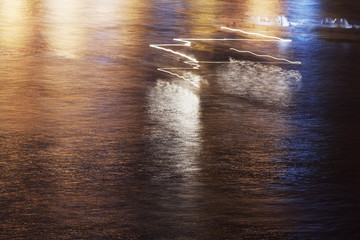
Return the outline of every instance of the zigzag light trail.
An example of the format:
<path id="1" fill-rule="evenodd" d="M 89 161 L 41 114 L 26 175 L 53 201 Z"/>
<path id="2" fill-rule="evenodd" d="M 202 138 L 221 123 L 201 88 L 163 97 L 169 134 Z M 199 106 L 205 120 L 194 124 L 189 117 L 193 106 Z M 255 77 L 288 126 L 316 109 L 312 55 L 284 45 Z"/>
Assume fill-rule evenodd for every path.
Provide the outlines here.
<path id="1" fill-rule="evenodd" d="M 301 64 L 301 62 L 297 61 L 292 61 L 282 58 L 277 58 L 269 55 L 265 55 L 257 54 L 253 52 L 249 51 L 240 50 L 233 48 L 231 48 L 229 49 L 240 53 L 248 53 L 258 57 L 263 57 L 270 58 L 275 60 L 289 62 L 287 63 L 294 64 Z"/>
<path id="2" fill-rule="evenodd" d="M 178 55 L 185 58 L 189 60 L 190 61 L 184 61 L 184 63 L 189 65 L 193 67 L 189 68 L 158 68 L 157 70 L 162 72 L 167 73 L 173 76 L 179 77 L 179 78 L 189 82 L 190 83 L 196 87 L 199 87 L 197 83 L 196 83 L 190 79 L 176 73 L 167 70 L 188 70 L 199 69 L 200 67 L 197 60 L 194 58 L 185 54 L 168 48 L 164 48 L 164 46 L 191 46 L 191 42 L 185 41 L 184 40 L 184 44 L 151 44 L 150 47 L 157 48 L 157 49 L 172 53 L 176 55 Z"/>
<path id="3" fill-rule="evenodd" d="M 193 38 L 186 38 L 182 39 L 174 39 L 172 40 L 179 41 L 189 42 L 192 43 L 189 41 L 250 41 L 267 42 L 278 42 L 283 40 L 273 39 L 275 40 L 263 39 L 231 39 L 227 38 L 215 39 L 211 39 Z M 175 44 L 171 46 L 176 46 L 180 44 Z M 189 46 L 191 45 L 187 45 L 185 46 Z M 184 46 L 186 45 L 181 45 Z"/>
<path id="4" fill-rule="evenodd" d="M 189 82 L 191 84 L 195 86 L 195 87 L 199 87 L 199 85 L 195 82 L 190 79 L 175 73 L 174 73 L 170 71 L 165 70 L 169 68 L 158 68 L 157 70 L 162 72 L 167 73 L 173 76 L 175 76 Z M 188 67 L 187 69 L 189 69 Z"/>
<path id="5" fill-rule="evenodd" d="M 197 83 L 186 77 L 173 72 L 168 70 L 196 70 L 200 68 L 200 63 L 205 64 L 213 64 L 232 63 L 236 63 L 236 61 L 232 62 L 228 61 L 200 61 L 195 58 L 180 52 L 167 48 L 165 47 L 191 47 L 192 41 L 246 41 L 267 42 L 292 41 L 289 39 L 284 39 L 276 37 L 263 35 L 263 34 L 247 32 L 239 29 L 235 29 L 224 27 L 220 28 L 231 31 L 244 33 L 244 34 L 260 36 L 266 38 L 271 38 L 269 39 L 236 39 L 222 38 L 218 39 L 204 38 L 174 38 L 173 41 L 181 42 L 182 43 L 166 44 L 150 44 L 150 48 L 151 47 L 171 53 L 182 57 L 188 60 L 182 62 L 192 67 L 186 68 L 158 68 L 157 70 L 177 77 L 186 81 L 197 87 L 200 87 Z M 258 54 L 248 51 L 243 51 L 233 48 L 229 49 L 241 53 L 249 53 L 256 56 L 260 57 L 264 57 L 271 58 L 275 60 L 286 62 L 290 64 L 301 64 L 301 62 L 296 62 L 292 61 L 282 58 L 278 58 L 268 55 L 262 55 Z"/>
<path id="6" fill-rule="evenodd" d="M 239 29 L 234 29 L 226 27 L 221 27 L 221 29 L 223 29 L 235 32 L 239 32 L 249 35 L 254 35 L 266 38 L 278 39 L 276 40 L 290 42 L 293 40 L 289 39 L 284 39 L 277 37 L 264 35 L 259 33 L 246 32 L 246 31 Z"/>
<path id="7" fill-rule="evenodd" d="M 185 54 L 175 51 L 172 50 L 167 48 L 165 48 L 161 47 L 165 45 L 159 44 L 151 44 L 150 47 L 152 47 L 162 50 L 173 53 L 174 54 L 181 56 L 188 59 L 192 62 L 197 63 L 198 61 L 196 59 L 189 56 Z M 175 45 L 167 44 L 164 46 L 180 46 L 178 45 L 180 44 L 173 44 Z M 186 45 L 180 45 L 181 46 L 188 46 Z"/>

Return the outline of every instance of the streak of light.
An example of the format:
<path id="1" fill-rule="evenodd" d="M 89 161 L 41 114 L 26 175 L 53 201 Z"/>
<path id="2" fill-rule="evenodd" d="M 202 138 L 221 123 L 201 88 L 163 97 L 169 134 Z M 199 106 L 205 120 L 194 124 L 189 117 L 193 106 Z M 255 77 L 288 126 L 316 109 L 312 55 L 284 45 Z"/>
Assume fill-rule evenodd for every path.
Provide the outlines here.
<path id="1" fill-rule="evenodd" d="M 250 35 L 254 35 L 259 36 L 271 39 L 240 39 L 218 38 L 174 38 L 173 41 L 181 42 L 182 43 L 166 44 L 150 44 L 150 48 L 151 47 L 177 55 L 187 59 L 184 63 L 192 67 L 186 68 L 158 68 L 157 70 L 177 77 L 186 81 L 199 88 L 199 85 L 190 79 L 184 76 L 178 74 L 169 70 L 196 70 L 200 68 L 200 63 L 205 64 L 216 64 L 233 63 L 235 62 L 223 61 L 199 61 L 195 58 L 180 52 L 171 49 L 166 47 L 191 47 L 192 41 L 254 41 L 261 42 L 259 41 L 267 42 L 292 41 L 289 39 L 284 39 L 276 37 L 263 35 L 258 33 L 251 33 L 238 29 L 233 29 L 225 27 L 220 28 L 232 31 L 241 32 Z M 281 61 L 284 61 L 291 64 L 301 64 L 300 62 L 296 62 L 290 61 L 286 59 L 280 58 L 276 58 L 269 55 L 260 55 L 253 53 L 249 51 L 241 51 L 234 48 L 229 49 L 234 51 L 250 53 L 256 56 L 262 57 L 266 57 Z M 267 63 L 266 61 L 262 63 Z"/>
<path id="2" fill-rule="evenodd" d="M 223 29 L 235 32 L 239 32 L 249 35 L 254 35 L 266 38 L 278 39 L 276 40 L 290 42 L 293 40 L 289 39 L 285 39 L 277 37 L 264 35 L 259 33 L 246 32 L 246 31 L 239 29 L 234 29 L 226 27 L 221 27 L 221 29 Z"/>
<path id="3" fill-rule="evenodd" d="M 158 68 L 157 70 L 162 72 L 170 74 L 170 75 L 175 76 L 188 82 L 194 86 L 198 88 L 199 88 L 199 84 L 194 81 L 193 81 L 189 78 L 187 78 L 183 76 L 167 70 L 170 69 L 174 69 L 178 70 L 180 69 L 172 68 Z M 182 69 L 184 69 L 183 67 Z M 189 69 L 188 67 L 187 69 Z"/>
<path id="4" fill-rule="evenodd" d="M 191 42 L 185 39 L 180 38 L 176 38 L 172 40 L 177 41 L 179 41 L 184 43 L 184 46 L 191 46 Z"/>
<path id="5" fill-rule="evenodd" d="M 188 41 L 251 41 L 268 42 L 277 42 L 281 41 L 277 39 L 272 40 L 266 39 L 231 39 L 227 38 L 217 39 L 204 39 L 198 38 L 200 39 L 194 38 L 185 38 L 180 40 Z M 179 40 L 181 39 L 177 39 Z M 175 46 L 174 44 L 173 46 Z"/>
<path id="6" fill-rule="evenodd" d="M 240 62 L 241 61 L 199 61 L 199 63 L 204 64 L 236 64 Z M 269 64 L 273 64 L 275 62 L 263 61 L 250 61 L 253 63 Z M 280 62 L 276 62 L 276 64 L 294 64 L 294 63 Z M 298 63 L 295 64 L 301 64 L 300 62 Z"/>
<path id="7" fill-rule="evenodd" d="M 179 41 L 184 43 L 182 44 L 150 44 L 150 48 L 151 47 L 168 52 L 180 56 L 189 60 L 190 61 L 184 61 L 184 63 L 189 65 L 192 67 L 190 68 L 158 68 L 157 70 L 177 77 L 184 80 L 188 82 L 196 87 L 200 86 L 195 82 L 191 80 L 191 79 L 173 72 L 168 70 L 188 70 L 199 69 L 200 65 L 198 64 L 198 60 L 192 57 L 185 54 L 165 47 L 172 47 L 176 46 L 187 47 L 191 46 L 191 42 L 185 40 L 179 39 L 174 39 L 174 41 Z"/>
<path id="8" fill-rule="evenodd" d="M 198 61 L 194 58 L 187 55 L 183 53 L 172 50 L 171 49 L 162 47 L 162 44 L 151 44 L 150 47 L 156 48 L 167 52 L 171 52 L 172 53 L 188 59 L 189 59 L 191 63 L 192 62 L 197 63 Z M 166 44 L 166 46 L 170 46 L 172 45 Z M 178 45 L 177 43 L 176 47 Z M 172 46 L 174 46 L 173 44 Z M 182 46 L 184 46 L 183 44 Z M 187 46 L 186 44 L 185 46 Z"/>
<path id="9" fill-rule="evenodd" d="M 275 60 L 289 62 L 287 63 L 294 64 L 301 64 L 301 62 L 297 61 L 291 61 L 287 59 L 283 58 L 279 58 L 268 55 L 265 55 L 257 54 L 253 52 L 249 51 L 240 50 L 233 48 L 231 48 L 229 49 L 240 53 L 248 53 L 258 57 L 263 57 L 270 58 Z"/>

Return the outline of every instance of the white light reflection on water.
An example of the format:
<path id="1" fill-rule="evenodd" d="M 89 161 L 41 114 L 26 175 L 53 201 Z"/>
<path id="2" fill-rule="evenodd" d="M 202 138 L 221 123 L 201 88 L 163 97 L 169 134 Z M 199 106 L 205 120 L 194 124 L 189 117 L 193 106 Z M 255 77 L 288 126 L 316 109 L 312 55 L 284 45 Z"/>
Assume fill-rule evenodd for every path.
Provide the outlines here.
<path id="1" fill-rule="evenodd" d="M 196 92 L 198 90 L 189 88 L 189 86 L 175 81 L 171 83 L 162 80 L 158 80 L 156 84 L 149 93 L 149 112 L 151 119 L 158 125 L 151 132 L 151 141 L 158 152 L 155 154 L 160 157 L 165 156 L 166 161 L 170 160 L 170 164 L 174 169 L 162 174 L 166 175 L 173 174 L 173 171 L 186 177 L 190 176 L 191 172 L 198 170 L 196 160 L 201 149 L 200 128 L 200 99 Z M 189 73 L 187 77 L 194 79 L 199 77 Z"/>
<path id="2" fill-rule="evenodd" d="M 179 79 L 174 79 L 171 83 L 163 80 L 157 80 L 156 85 L 152 87 L 148 94 L 149 101 L 148 112 L 152 124 L 150 128 L 149 142 L 151 145 L 150 159 L 151 163 L 148 167 L 147 171 L 151 172 L 151 178 L 150 183 L 156 188 L 161 186 L 161 191 L 156 191 L 156 195 L 153 200 L 156 202 L 156 212 L 152 213 L 158 219 L 152 220 L 156 225 L 164 223 L 160 220 L 164 215 L 168 217 L 168 231 L 179 232 L 177 231 L 190 232 L 197 228 L 196 220 L 199 216 L 193 210 L 198 208 L 197 203 L 199 196 L 198 186 L 200 184 L 198 179 L 201 168 L 199 161 L 199 157 L 202 147 L 200 116 L 200 99 L 198 95 L 199 89 Z M 189 73 L 185 76 L 191 79 L 199 77 Z M 173 213 L 171 218 L 167 215 L 168 210 Z"/>
<path id="3" fill-rule="evenodd" d="M 262 101 L 269 104 L 282 105 L 289 105 L 293 91 L 293 90 L 299 87 L 301 82 L 301 75 L 299 71 L 291 70 L 286 70 L 274 65 L 268 65 L 246 61 L 239 61 L 233 64 L 224 65 L 224 67 L 218 69 L 217 73 L 218 77 L 218 83 L 220 87 L 225 93 L 247 98 L 251 100 Z"/>

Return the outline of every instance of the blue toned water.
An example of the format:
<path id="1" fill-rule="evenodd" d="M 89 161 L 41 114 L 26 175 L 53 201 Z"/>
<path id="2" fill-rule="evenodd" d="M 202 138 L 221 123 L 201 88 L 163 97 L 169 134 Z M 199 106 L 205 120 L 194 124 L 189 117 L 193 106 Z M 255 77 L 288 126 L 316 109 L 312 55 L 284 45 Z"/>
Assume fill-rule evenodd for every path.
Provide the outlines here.
<path id="1" fill-rule="evenodd" d="M 339 17 L 359 21 L 359 4 L 351 1 L 295 1 L 145 0 L 141 1 L 1 0 L 0 8 L 0 239 L 360 239 L 360 156 L 358 148 L 360 141 L 360 75 L 359 70 L 360 42 L 343 39 L 329 39 L 314 29 L 323 17 Z M 222 26 L 284 38 L 293 41 L 193 40 L 191 46 L 180 46 L 186 42 L 173 41 L 174 38 L 218 39 L 265 39 L 261 37 L 221 29 Z M 282 14 L 292 23 L 303 23 L 296 27 L 260 26 L 253 23 L 259 16 L 270 19 Z M 265 55 L 301 62 L 297 64 L 253 54 Z M 172 51 L 150 47 L 150 43 Z"/>

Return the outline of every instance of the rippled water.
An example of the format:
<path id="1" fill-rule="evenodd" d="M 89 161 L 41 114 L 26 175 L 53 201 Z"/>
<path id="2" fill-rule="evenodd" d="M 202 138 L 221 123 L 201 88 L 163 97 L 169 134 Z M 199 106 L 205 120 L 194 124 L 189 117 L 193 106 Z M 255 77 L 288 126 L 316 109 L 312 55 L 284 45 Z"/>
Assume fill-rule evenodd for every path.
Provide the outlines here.
<path id="1" fill-rule="evenodd" d="M 147 0 L 138 1 L 96 0 L 1 0 L 0 8 L 0 239 L 358 239 L 360 235 L 360 157 L 358 149 L 360 132 L 360 75 L 358 69 L 360 54 L 360 42 L 325 38 L 312 27 L 323 17 L 330 16 L 359 20 L 359 4 L 351 1 L 293 1 Z M 259 39 L 258 37 L 224 30 L 223 26 L 289 39 L 293 42 L 233 40 L 197 40 L 187 47 L 173 38 L 230 39 Z M 304 24 L 296 28 L 266 27 L 249 23 L 250 16 L 275 16 L 286 15 L 291 22 Z M 272 59 L 234 51 L 230 48 L 302 62 L 301 65 L 284 64 Z M 150 46 L 150 44 L 174 44 L 165 47 L 186 56 Z M 190 59 L 200 60 L 199 70 L 194 62 L 183 62 Z"/>

